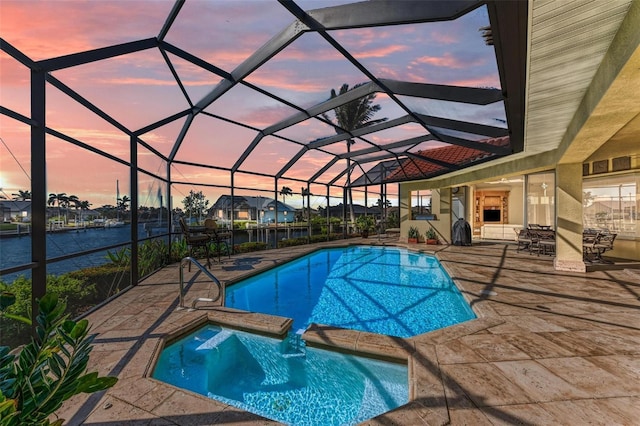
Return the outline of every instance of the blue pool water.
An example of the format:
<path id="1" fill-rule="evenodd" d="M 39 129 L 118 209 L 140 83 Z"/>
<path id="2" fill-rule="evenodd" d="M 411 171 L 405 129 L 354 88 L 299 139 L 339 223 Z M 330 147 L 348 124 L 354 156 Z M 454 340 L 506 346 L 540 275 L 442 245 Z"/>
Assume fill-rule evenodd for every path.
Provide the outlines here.
<path id="1" fill-rule="evenodd" d="M 312 323 L 328 325 L 401 337 L 409 337 L 472 319 L 475 315 L 451 279 L 434 257 L 398 248 L 361 246 L 327 249 L 318 251 L 227 287 L 225 299 L 226 306 L 244 310 L 288 317 L 294 319 L 294 329 L 305 329 Z"/>
<path id="2" fill-rule="evenodd" d="M 353 425 L 383 413 L 408 402 L 408 375 L 407 366 L 308 347 L 298 340 L 280 340 L 209 325 L 164 348 L 152 376 L 157 379 L 283 423 L 295 425 Z"/>

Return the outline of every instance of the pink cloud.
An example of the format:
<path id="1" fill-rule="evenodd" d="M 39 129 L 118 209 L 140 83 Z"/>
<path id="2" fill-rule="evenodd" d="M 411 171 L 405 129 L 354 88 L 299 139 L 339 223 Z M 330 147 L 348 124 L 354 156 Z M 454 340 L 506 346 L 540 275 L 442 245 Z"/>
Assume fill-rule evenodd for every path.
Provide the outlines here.
<path id="1" fill-rule="evenodd" d="M 381 65 L 383 66 L 373 66 L 372 69 L 375 69 L 377 74 L 381 77 L 390 79 L 399 80 L 404 80 L 405 70 L 401 68 L 399 69 L 393 68 L 390 66 Z"/>
<path id="2" fill-rule="evenodd" d="M 123 77 L 119 78 L 105 79 L 97 79 L 95 83 L 105 84 L 124 85 L 147 86 L 176 86 L 176 81 L 172 80 L 168 81 L 159 79 L 149 78 Z"/>
<path id="3" fill-rule="evenodd" d="M 368 46 L 382 43 L 392 39 L 397 42 L 397 39 L 402 39 L 416 32 L 411 26 L 394 26 L 396 27 L 366 28 L 336 31 L 335 38 L 342 43 L 352 49 L 360 49 Z"/>
<path id="4" fill-rule="evenodd" d="M 463 79 L 451 81 L 449 84 L 458 86 L 471 87 L 495 87 L 500 88 L 500 83 L 497 75 L 486 75 L 484 76 L 480 76 L 473 78 Z"/>
<path id="5" fill-rule="evenodd" d="M 4 52 L 0 52 L 0 69 L 2 72 L 2 84 L 3 88 L 9 86 L 18 86 L 28 88 L 30 85 L 30 70 L 16 61 Z"/>
<path id="6" fill-rule="evenodd" d="M 336 60 L 344 60 L 344 57 L 337 51 L 327 45 L 322 47 L 313 49 L 312 51 L 300 48 L 297 46 L 291 46 L 278 54 L 275 60 L 283 60 L 307 62 L 315 62 L 319 61 L 324 62 Z"/>
<path id="7" fill-rule="evenodd" d="M 19 190 L 25 190 L 30 188 L 30 153 L 29 139 L 30 137 L 30 127 L 9 118 L 0 114 L 0 136 L 3 142 L 0 146 L 0 187 L 6 192 L 10 194 Z"/>
<path id="8" fill-rule="evenodd" d="M 299 74 L 293 70 L 276 73 L 256 72 L 249 76 L 248 80 L 258 86 L 276 87 L 282 89 L 303 92 L 322 92 L 327 91 L 327 84 L 325 81 L 321 81 L 306 79 L 299 79 Z M 328 76 L 326 80 L 330 80 L 330 76 Z M 335 82 L 330 83 L 334 84 Z"/>
<path id="9" fill-rule="evenodd" d="M 272 106 L 270 107 L 264 107 L 248 110 L 246 114 L 238 118 L 239 120 L 247 123 L 259 128 L 263 128 L 278 122 L 291 115 L 290 109 L 279 106 Z"/>
<path id="10" fill-rule="evenodd" d="M 25 8 L 25 1 L 3 0 L 0 4 L 0 12 L 2 16 L 2 32 L 5 39 L 33 59 L 39 60 L 97 48 L 133 40 L 151 37 L 157 34 L 172 5 L 168 2 L 155 2 L 151 4 L 145 1 L 96 2 L 92 1 L 29 1 Z"/>
<path id="11" fill-rule="evenodd" d="M 425 64 L 434 66 L 439 67 L 444 67 L 456 69 L 462 69 L 474 65 L 474 64 L 465 61 L 461 58 L 455 57 L 449 53 L 445 53 L 444 55 L 440 56 L 425 56 L 417 58 L 412 62 L 415 64 Z"/>
<path id="12" fill-rule="evenodd" d="M 395 53 L 401 52 L 410 50 L 407 46 L 399 44 L 390 45 L 368 50 L 358 52 L 354 52 L 354 55 L 359 58 L 383 58 Z"/>
<path id="13" fill-rule="evenodd" d="M 460 41 L 460 37 L 456 34 L 450 32 L 434 31 L 430 33 L 431 40 L 435 42 L 442 45 L 446 45 L 458 43 Z"/>

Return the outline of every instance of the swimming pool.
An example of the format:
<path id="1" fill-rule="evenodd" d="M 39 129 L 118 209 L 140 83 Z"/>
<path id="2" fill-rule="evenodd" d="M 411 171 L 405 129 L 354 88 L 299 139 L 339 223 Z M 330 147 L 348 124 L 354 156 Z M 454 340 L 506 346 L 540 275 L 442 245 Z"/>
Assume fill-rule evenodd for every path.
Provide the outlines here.
<path id="1" fill-rule="evenodd" d="M 475 315 L 451 279 L 435 257 L 398 248 L 362 246 L 323 249 L 241 281 L 226 288 L 225 306 L 256 312 L 288 317 L 294 320 L 294 329 L 305 329 L 312 323 L 328 325 L 401 337 L 409 337 L 472 319 Z"/>
<path id="2" fill-rule="evenodd" d="M 408 402 L 408 373 L 405 365 L 306 347 L 301 340 L 280 340 L 212 325 L 208 325 L 166 347 L 162 352 L 154 369 L 153 377 L 164 382 L 187 389 L 242 409 L 283 423 L 297 425 L 353 425 L 393 409 Z"/>

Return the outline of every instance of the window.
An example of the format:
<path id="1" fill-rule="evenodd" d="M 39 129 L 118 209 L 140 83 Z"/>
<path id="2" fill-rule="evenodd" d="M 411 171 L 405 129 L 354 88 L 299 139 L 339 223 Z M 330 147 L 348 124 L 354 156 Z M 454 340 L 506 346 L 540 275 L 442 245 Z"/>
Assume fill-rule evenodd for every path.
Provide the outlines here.
<path id="1" fill-rule="evenodd" d="M 584 228 L 602 229 L 617 233 L 619 238 L 635 238 L 639 236 L 638 221 L 638 189 L 640 178 L 640 174 L 629 174 L 631 175 L 585 179 L 583 183 L 583 224 Z"/>
<path id="2" fill-rule="evenodd" d="M 536 174 L 528 175 L 526 181 L 527 198 L 526 202 L 527 224 L 531 225 L 534 224 L 555 227 L 555 172 L 545 172 Z"/>
<path id="3" fill-rule="evenodd" d="M 419 217 L 423 215 L 432 215 L 432 199 L 431 190 L 423 190 L 421 191 L 411 191 L 410 195 L 411 205 L 411 215 L 410 219 L 415 221 Z"/>

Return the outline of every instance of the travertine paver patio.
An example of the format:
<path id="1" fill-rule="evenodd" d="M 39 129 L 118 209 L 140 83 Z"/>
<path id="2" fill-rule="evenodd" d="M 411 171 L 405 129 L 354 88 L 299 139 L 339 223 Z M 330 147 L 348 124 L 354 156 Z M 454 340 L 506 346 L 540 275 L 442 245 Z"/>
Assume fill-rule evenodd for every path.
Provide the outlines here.
<path id="1" fill-rule="evenodd" d="M 603 424 L 640 424 L 640 269 L 598 271 L 585 274 L 554 272 L 551 258 L 517 253 L 513 244 L 484 244 L 471 247 L 412 246 L 427 251 L 433 248 L 480 318 L 406 340 L 315 325 L 303 336 L 310 342 L 344 347 L 409 360 L 411 402 L 365 423 L 411 425 L 424 424 Z M 57 413 L 71 424 L 100 425 L 151 425 L 266 424 L 274 422 L 145 377 L 163 337 L 186 325 L 213 320 L 224 324 L 233 323 L 277 333 L 286 325 L 286 319 L 226 312 L 224 308 L 177 312 L 178 266 L 173 264 L 88 316 L 98 334 L 90 369 L 121 378 L 116 386 L 104 394 L 75 397 Z M 233 256 L 212 267 L 212 273 L 225 282 L 312 250 L 307 246 Z M 199 296 L 213 296 L 215 289 L 202 274 L 191 273 L 186 303 Z M 363 242 L 379 243 L 375 238 Z"/>

